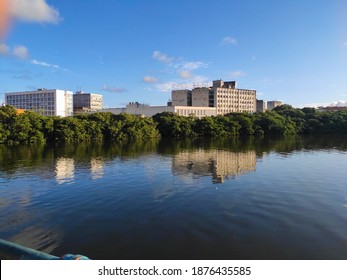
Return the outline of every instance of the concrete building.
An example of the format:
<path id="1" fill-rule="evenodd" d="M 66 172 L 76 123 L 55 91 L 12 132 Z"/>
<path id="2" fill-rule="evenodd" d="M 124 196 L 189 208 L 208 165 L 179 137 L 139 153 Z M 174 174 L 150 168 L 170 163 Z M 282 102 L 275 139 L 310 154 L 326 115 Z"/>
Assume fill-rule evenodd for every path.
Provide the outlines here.
<path id="1" fill-rule="evenodd" d="M 267 110 L 271 110 L 278 106 L 279 106 L 283 103 L 280 101 L 268 101 L 267 104 Z"/>
<path id="2" fill-rule="evenodd" d="M 18 109 L 30 110 L 38 113 L 45 116 L 59 116 L 64 117 L 73 115 L 73 93 L 70 91 L 54 89 L 39 89 L 35 91 L 15 92 L 5 93 L 5 105 L 11 105 Z"/>
<path id="3" fill-rule="evenodd" d="M 95 112 L 102 109 L 103 105 L 103 96 L 99 94 L 87 93 L 83 93 L 85 92 L 78 91 L 73 96 L 73 108 L 74 114 L 89 112 Z"/>
<path id="4" fill-rule="evenodd" d="M 256 112 L 265 112 L 267 109 L 267 105 L 266 101 L 262 100 L 256 100 Z"/>
<path id="5" fill-rule="evenodd" d="M 172 93 L 172 106 L 192 106 L 192 91 L 190 90 L 185 89 L 183 90 L 173 90 Z"/>
<path id="6" fill-rule="evenodd" d="M 216 116 L 216 108 L 203 107 L 181 106 L 150 106 L 146 104 L 141 104 L 137 102 L 131 102 L 124 108 L 111 108 L 103 109 L 102 112 L 110 112 L 114 114 L 119 114 L 124 113 L 138 115 L 142 116 L 151 117 L 159 113 L 168 112 L 175 113 L 180 116 L 195 116 L 199 118 L 206 116 Z"/>
<path id="7" fill-rule="evenodd" d="M 176 90 L 172 91 L 172 106 L 178 106 L 207 107 L 215 107 L 218 115 L 222 115 L 234 112 L 247 112 L 252 113 L 256 112 L 256 90 L 240 89 L 236 88 L 236 82 L 234 81 L 225 82 L 221 80 L 215 80 L 212 87 L 197 87 L 191 90 L 193 91 L 185 90 Z M 189 96 L 191 93 L 191 105 L 189 102 Z"/>

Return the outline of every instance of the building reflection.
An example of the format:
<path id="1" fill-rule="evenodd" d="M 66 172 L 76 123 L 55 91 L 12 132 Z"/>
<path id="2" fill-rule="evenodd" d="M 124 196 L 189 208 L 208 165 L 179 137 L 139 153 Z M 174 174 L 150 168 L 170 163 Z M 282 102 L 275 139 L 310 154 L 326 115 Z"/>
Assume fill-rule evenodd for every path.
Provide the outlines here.
<path id="1" fill-rule="evenodd" d="M 56 181 L 60 184 L 67 183 L 71 182 L 75 180 L 75 160 L 72 158 L 65 157 L 61 157 L 57 159 L 55 166 L 55 177 Z M 87 166 L 90 164 L 89 168 L 85 166 L 82 165 L 84 169 L 89 170 L 89 171 L 91 175 L 91 179 L 96 180 L 104 177 L 104 168 L 105 164 L 104 160 L 103 160 L 99 158 L 91 158 L 89 163 Z"/>
<path id="2" fill-rule="evenodd" d="M 74 179 L 75 168 L 75 164 L 74 159 L 70 158 L 62 157 L 57 159 L 55 169 L 55 175 L 56 181 L 60 184 L 61 184 L 73 181 Z"/>
<path id="3" fill-rule="evenodd" d="M 90 166 L 91 178 L 94 180 L 102 178 L 104 175 L 104 164 L 105 166 L 104 160 L 103 160 L 99 158 L 91 158 L 90 162 L 91 168 Z"/>
<path id="4" fill-rule="evenodd" d="M 174 156 L 173 161 L 173 174 L 176 175 L 185 176 L 189 174 L 201 176 L 212 176 L 212 183 L 223 183 L 226 178 L 234 178 L 249 172 L 256 170 L 256 151 L 239 152 L 235 152 L 220 150 L 208 150 L 198 149 L 200 150 L 182 152 Z"/>

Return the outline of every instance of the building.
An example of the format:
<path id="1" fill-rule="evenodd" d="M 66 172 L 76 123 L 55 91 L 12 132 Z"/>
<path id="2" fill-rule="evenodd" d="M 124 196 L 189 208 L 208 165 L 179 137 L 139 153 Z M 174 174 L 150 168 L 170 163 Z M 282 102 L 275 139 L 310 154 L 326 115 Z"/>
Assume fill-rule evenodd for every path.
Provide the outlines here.
<path id="1" fill-rule="evenodd" d="M 5 93 L 5 105 L 11 105 L 18 109 L 30 110 L 38 113 L 45 116 L 59 116 L 64 117 L 73 115 L 73 93 L 70 91 L 54 89 L 49 90 L 47 89 L 39 89 L 35 91 L 15 92 L 9 93 Z"/>
<path id="2" fill-rule="evenodd" d="M 159 113 L 168 112 L 175 113 L 180 116 L 195 116 L 199 118 L 206 116 L 215 116 L 217 111 L 216 112 L 216 108 L 204 107 L 180 106 L 150 106 L 146 104 L 142 104 L 137 102 L 131 102 L 124 108 L 109 108 L 101 110 L 104 112 L 110 112 L 114 114 L 119 114 L 124 113 L 142 116 L 151 117 Z"/>
<path id="3" fill-rule="evenodd" d="M 347 110 L 347 106 L 329 106 L 325 107 L 321 106 L 317 108 L 319 110 L 317 111 L 324 112 L 331 112 L 342 111 Z"/>
<path id="4" fill-rule="evenodd" d="M 175 106 L 209 107 L 215 107 L 218 115 L 222 115 L 235 112 L 247 112 L 252 113 L 256 112 L 256 90 L 240 89 L 236 88 L 236 82 L 234 81 L 225 82 L 221 80 L 215 80 L 212 87 L 197 87 L 191 90 L 172 90 L 172 105 Z"/>
<path id="5" fill-rule="evenodd" d="M 192 91 L 190 90 L 185 89 L 183 90 L 173 90 L 172 93 L 172 99 L 171 104 L 175 106 L 192 106 Z"/>
<path id="6" fill-rule="evenodd" d="M 95 112 L 102 109 L 103 105 L 103 96 L 99 94 L 89 93 L 85 93 L 81 91 L 77 91 L 73 96 L 73 108 L 74 114 L 89 112 Z"/>
<path id="7" fill-rule="evenodd" d="M 265 112 L 267 109 L 267 105 L 266 101 L 262 100 L 256 100 L 256 112 Z"/>
<path id="8" fill-rule="evenodd" d="M 280 106 L 282 103 L 281 101 L 268 101 L 267 104 L 267 110 L 271 110 L 275 108 L 276 107 Z"/>

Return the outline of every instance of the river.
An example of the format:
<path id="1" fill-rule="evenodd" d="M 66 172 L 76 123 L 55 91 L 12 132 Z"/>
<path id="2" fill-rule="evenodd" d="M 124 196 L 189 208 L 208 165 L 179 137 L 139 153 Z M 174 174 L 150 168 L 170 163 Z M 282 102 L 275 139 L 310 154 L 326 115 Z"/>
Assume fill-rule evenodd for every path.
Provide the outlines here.
<path id="1" fill-rule="evenodd" d="M 275 139 L 267 138 L 251 138 L 199 139 L 187 141 L 159 140 L 122 144 L 95 144 L 18 146 L 14 147 L 0 146 L 0 238 L 59 256 L 67 253 L 82 254 L 94 259 L 283 259 L 347 259 L 347 136 L 319 136 L 306 137 L 296 136 Z"/>

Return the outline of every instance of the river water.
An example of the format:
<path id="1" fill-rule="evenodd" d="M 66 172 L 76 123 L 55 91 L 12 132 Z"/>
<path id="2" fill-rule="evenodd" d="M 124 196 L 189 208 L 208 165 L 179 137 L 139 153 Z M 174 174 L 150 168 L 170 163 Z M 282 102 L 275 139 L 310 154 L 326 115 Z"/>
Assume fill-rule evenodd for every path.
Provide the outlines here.
<path id="1" fill-rule="evenodd" d="M 152 141 L 123 144 L 81 144 L 77 145 L 0 147 L 0 238 L 59 256 L 67 253 L 82 254 L 94 259 L 347 259 L 347 136 L 322 136 L 304 137 L 294 136 L 279 139 L 259 138 L 236 139 L 232 138 L 183 141 Z"/>

